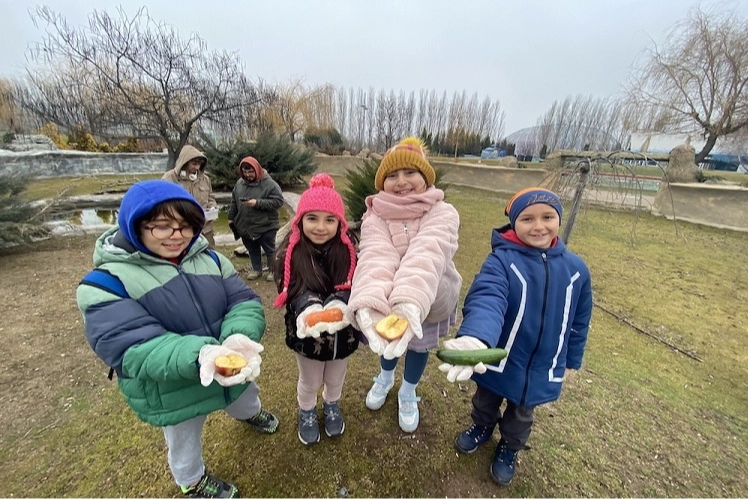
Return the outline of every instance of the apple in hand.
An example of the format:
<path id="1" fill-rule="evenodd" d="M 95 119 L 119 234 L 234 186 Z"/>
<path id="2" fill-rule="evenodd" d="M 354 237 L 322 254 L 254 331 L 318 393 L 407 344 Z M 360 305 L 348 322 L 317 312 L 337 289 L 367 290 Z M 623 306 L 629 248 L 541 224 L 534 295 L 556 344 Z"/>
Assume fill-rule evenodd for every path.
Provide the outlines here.
<path id="1" fill-rule="evenodd" d="M 408 327 L 408 321 L 394 314 L 390 314 L 382 319 L 376 324 L 375 328 L 379 335 L 390 341 L 400 338 L 404 333 Z"/>
<path id="2" fill-rule="evenodd" d="M 233 376 L 240 373 L 241 369 L 247 366 L 247 361 L 242 356 L 234 354 L 218 356 L 215 361 L 216 372 L 225 377 Z"/>

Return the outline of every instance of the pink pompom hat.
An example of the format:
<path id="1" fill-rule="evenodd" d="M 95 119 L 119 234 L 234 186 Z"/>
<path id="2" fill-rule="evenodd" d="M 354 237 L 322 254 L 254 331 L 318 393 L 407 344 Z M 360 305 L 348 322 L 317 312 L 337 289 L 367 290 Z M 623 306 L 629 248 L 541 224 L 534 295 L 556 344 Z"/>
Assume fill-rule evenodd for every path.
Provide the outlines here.
<path id="1" fill-rule="evenodd" d="M 291 224 L 291 233 L 284 263 L 283 288 L 274 302 L 274 307 L 281 307 L 286 303 L 291 273 L 291 263 L 293 250 L 301 238 L 300 221 L 305 214 L 312 211 L 322 211 L 330 213 L 337 217 L 340 223 L 339 231 L 342 242 L 348 247 L 350 256 L 350 265 L 345 282 L 335 286 L 336 290 L 350 289 L 356 262 L 356 254 L 354 246 L 348 236 L 348 226 L 345 216 L 345 207 L 341 197 L 334 188 L 334 181 L 328 174 L 320 173 L 310 179 L 309 188 L 301 195 L 296 212 Z"/>

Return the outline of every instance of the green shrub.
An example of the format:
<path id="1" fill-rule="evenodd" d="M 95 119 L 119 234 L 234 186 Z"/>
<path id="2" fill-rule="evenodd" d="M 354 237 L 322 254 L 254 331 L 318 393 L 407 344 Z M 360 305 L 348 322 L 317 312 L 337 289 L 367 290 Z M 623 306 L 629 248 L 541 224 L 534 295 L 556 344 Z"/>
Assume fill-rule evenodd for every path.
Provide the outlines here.
<path id="1" fill-rule="evenodd" d="M 90 152 L 98 152 L 98 145 L 92 135 L 85 130 L 83 126 L 79 125 L 78 124 L 68 138 L 69 144 L 74 147 L 75 150 Z"/>
<path id="2" fill-rule="evenodd" d="M 237 169 L 242 158 L 248 156 L 254 156 L 280 186 L 285 187 L 304 184 L 303 177 L 307 176 L 316 171 L 317 167 L 314 161 L 314 151 L 293 143 L 287 136 L 264 132 L 253 142 L 246 142 L 240 141 L 215 145 L 211 144 L 199 147 L 203 150 L 208 158 L 207 171 L 211 177 L 214 190 L 231 190 L 238 179 Z"/>
<path id="3" fill-rule="evenodd" d="M 132 137 L 128 137 L 125 141 L 119 142 L 112 150 L 112 152 L 125 153 L 133 153 L 138 152 L 138 142 L 136 138 Z"/>
<path id="4" fill-rule="evenodd" d="M 2 135 L 2 143 L 7 145 L 11 144 L 14 138 L 15 138 L 15 134 L 12 132 L 8 132 Z"/>
<path id="5" fill-rule="evenodd" d="M 366 210 L 365 201 L 366 197 L 377 193 L 375 186 L 375 180 L 376 172 L 379 166 L 379 161 L 369 159 L 365 159 L 363 164 L 355 169 L 347 170 L 345 175 L 346 183 L 346 188 L 342 190 L 341 194 L 347 208 L 347 215 L 348 219 L 354 222 L 360 222 Z M 444 174 L 444 167 L 440 166 L 435 168 L 436 179 L 435 184 L 436 187 L 446 192 L 449 187 L 448 183 L 442 181 Z"/>
<path id="6" fill-rule="evenodd" d="M 343 139 L 336 128 L 322 129 L 310 128 L 305 131 L 304 136 L 304 141 L 307 146 L 315 149 L 325 154 L 332 155 L 341 155 L 345 147 Z"/>

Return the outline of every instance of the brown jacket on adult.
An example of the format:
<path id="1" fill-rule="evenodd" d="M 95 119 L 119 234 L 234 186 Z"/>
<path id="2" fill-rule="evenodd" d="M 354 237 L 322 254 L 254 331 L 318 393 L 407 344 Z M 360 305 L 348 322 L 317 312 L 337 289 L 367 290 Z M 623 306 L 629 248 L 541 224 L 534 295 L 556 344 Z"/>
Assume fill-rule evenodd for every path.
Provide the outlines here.
<path id="1" fill-rule="evenodd" d="M 217 203 L 214 196 L 211 182 L 209 177 L 205 172 L 207 157 L 195 147 L 186 144 L 182 149 L 178 157 L 174 168 L 166 172 L 162 177 L 162 179 L 181 185 L 197 200 L 204 210 L 217 207 Z M 195 158 L 202 158 L 202 164 L 197 175 L 197 179 L 193 181 L 189 179 L 186 171 L 182 171 L 185 165 Z M 214 225 L 213 221 L 207 221 L 202 231 L 207 237 L 212 235 Z M 210 236 L 208 240 L 213 240 Z"/>

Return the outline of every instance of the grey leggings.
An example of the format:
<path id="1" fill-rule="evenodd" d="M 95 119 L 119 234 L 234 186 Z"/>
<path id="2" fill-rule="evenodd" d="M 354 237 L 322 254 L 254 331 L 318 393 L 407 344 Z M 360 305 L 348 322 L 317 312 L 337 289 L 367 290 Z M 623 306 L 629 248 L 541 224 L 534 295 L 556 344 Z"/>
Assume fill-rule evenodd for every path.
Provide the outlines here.
<path id="1" fill-rule="evenodd" d="M 168 464 L 177 484 L 181 486 L 189 486 L 198 482 L 205 472 L 204 462 L 202 456 L 202 428 L 208 416 L 202 415 L 172 426 L 162 427 L 168 449 Z M 234 419 L 241 420 L 250 419 L 260 412 L 261 406 L 259 395 L 259 389 L 255 383 L 250 383 L 248 387 L 238 399 L 225 408 L 225 412 Z"/>

